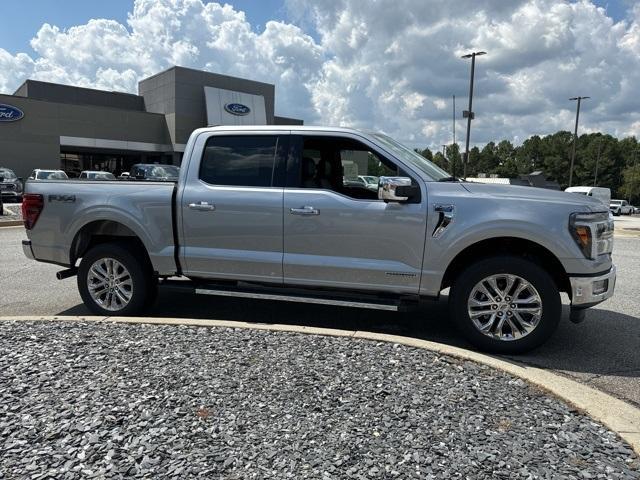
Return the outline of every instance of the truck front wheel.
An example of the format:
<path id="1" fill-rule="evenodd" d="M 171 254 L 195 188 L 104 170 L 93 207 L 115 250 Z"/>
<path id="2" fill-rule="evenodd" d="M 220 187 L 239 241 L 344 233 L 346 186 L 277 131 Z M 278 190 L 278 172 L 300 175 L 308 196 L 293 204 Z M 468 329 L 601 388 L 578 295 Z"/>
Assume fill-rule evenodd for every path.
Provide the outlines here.
<path id="1" fill-rule="evenodd" d="M 553 278 L 542 268 L 535 263 L 526 259 L 514 256 L 497 256 L 481 260 L 473 264 L 460 273 L 453 283 L 450 294 L 449 303 L 451 315 L 457 327 L 470 342 L 481 349 L 498 353 L 522 353 L 538 346 L 548 339 L 556 329 L 560 319 L 562 310 L 559 291 Z"/>
<path id="2" fill-rule="evenodd" d="M 116 315 L 127 316 L 137 314 L 146 308 L 153 297 L 155 284 L 149 268 L 140 260 L 143 256 L 132 253 L 126 244 L 116 243 L 104 243 L 91 248 L 83 257 L 78 270 L 77 280 L 79 291 L 85 305 L 94 313 L 107 316 Z"/>

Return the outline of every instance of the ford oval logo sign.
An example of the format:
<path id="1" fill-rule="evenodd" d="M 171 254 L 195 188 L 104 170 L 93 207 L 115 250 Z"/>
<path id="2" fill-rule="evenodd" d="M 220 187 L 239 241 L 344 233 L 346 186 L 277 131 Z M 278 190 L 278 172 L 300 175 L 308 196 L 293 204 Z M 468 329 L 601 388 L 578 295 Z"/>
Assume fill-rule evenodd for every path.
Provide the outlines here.
<path id="1" fill-rule="evenodd" d="M 24 112 L 18 108 L 7 104 L 0 104 L 0 122 L 10 122 L 19 120 L 24 117 Z"/>
<path id="2" fill-rule="evenodd" d="M 243 116 L 248 115 L 251 111 L 249 107 L 245 105 L 238 103 L 229 103 L 224 105 L 224 108 L 228 113 L 239 116 Z"/>

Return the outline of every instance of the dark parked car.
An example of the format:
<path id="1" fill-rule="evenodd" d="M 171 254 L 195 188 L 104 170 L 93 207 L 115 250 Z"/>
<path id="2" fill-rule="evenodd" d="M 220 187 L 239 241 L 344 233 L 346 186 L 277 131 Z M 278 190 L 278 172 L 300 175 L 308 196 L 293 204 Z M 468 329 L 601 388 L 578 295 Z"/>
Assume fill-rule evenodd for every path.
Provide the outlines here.
<path id="1" fill-rule="evenodd" d="M 136 164 L 131 167 L 129 179 L 134 180 L 161 181 L 177 181 L 178 179 L 180 168 L 172 165 L 152 164 Z"/>
<path id="2" fill-rule="evenodd" d="M 17 177 L 13 171 L 7 168 L 0 167 L 0 196 L 6 203 L 10 200 L 17 202 L 22 201 L 22 196 L 24 184 L 22 179 Z"/>

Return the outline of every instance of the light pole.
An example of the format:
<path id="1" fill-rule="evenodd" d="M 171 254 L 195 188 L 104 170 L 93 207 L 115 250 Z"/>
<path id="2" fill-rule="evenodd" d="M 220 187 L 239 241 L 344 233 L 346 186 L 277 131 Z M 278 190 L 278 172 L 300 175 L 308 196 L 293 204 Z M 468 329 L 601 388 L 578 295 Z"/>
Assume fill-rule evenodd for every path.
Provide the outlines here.
<path id="1" fill-rule="evenodd" d="M 573 172 L 575 157 L 576 146 L 577 140 L 577 135 L 579 116 L 580 110 L 581 100 L 591 98 L 587 96 L 578 96 L 568 99 L 572 101 L 577 100 L 577 104 L 575 124 L 574 135 L 574 139 L 572 147 L 571 161 L 570 168 L 569 187 L 573 186 L 572 185 Z"/>
<path id="2" fill-rule="evenodd" d="M 470 78 L 469 97 L 468 110 L 463 112 L 463 118 L 467 118 L 466 144 L 465 149 L 465 154 L 463 166 L 463 178 L 466 178 L 466 173 L 469 154 L 470 129 L 471 125 L 471 121 L 474 117 L 474 113 L 472 109 L 473 89 L 474 80 L 475 62 L 476 56 L 485 55 L 485 51 L 479 51 L 464 55 L 460 58 L 471 58 L 471 71 Z"/>

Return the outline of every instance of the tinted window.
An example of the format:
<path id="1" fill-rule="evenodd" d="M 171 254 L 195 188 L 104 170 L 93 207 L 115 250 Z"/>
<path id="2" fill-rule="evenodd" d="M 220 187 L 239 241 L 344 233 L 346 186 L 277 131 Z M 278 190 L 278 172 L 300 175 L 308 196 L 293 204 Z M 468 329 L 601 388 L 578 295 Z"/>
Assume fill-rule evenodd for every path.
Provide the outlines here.
<path id="1" fill-rule="evenodd" d="M 246 136 L 213 136 L 207 140 L 200 169 L 200 179 L 210 184 L 216 185 L 253 186 L 270 187 L 273 183 L 275 160 L 278 140 L 278 136 Z"/>
<path id="2" fill-rule="evenodd" d="M 345 138 L 317 136 L 310 136 L 303 139 L 302 151 L 300 164 L 299 185 L 303 188 L 311 188 L 332 190 L 354 198 L 377 200 L 378 180 L 379 176 L 397 176 L 400 172 L 395 165 L 362 143 Z"/>

